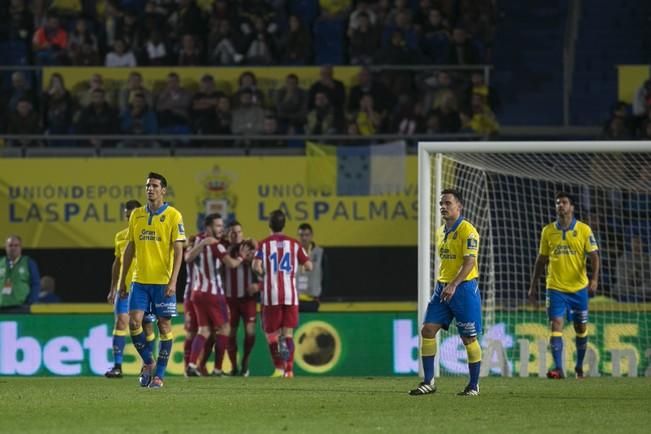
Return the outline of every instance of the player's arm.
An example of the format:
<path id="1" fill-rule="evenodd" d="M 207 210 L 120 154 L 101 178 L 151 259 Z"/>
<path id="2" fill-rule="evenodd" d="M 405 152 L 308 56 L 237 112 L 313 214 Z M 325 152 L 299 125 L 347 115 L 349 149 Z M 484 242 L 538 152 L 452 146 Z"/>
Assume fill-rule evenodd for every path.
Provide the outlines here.
<path id="1" fill-rule="evenodd" d="M 309 272 L 313 270 L 313 264 L 309 256 L 303 247 L 299 247 L 297 258 L 299 263 L 303 268 L 304 272 Z"/>
<path id="2" fill-rule="evenodd" d="M 599 276 L 601 264 L 600 257 L 597 251 L 593 251 L 589 253 L 589 255 L 592 273 L 588 288 L 589 295 L 594 296 L 597 291 L 599 280 Z"/>
<path id="3" fill-rule="evenodd" d="M 111 273 L 111 280 L 110 289 L 107 298 L 108 304 L 113 304 L 115 300 L 116 292 L 120 277 L 120 260 L 119 256 L 115 256 L 112 264 Z"/>
<path id="4" fill-rule="evenodd" d="M 128 241 L 127 245 L 123 254 L 122 261 L 122 272 L 119 278 L 119 283 L 118 287 L 120 298 L 127 298 L 126 281 L 127 271 L 130 267 L 133 261 L 135 250 L 135 246 L 133 241 Z"/>
<path id="5" fill-rule="evenodd" d="M 263 260 L 257 257 L 253 259 L 253 261 L 251 267 L 252 270 L 258 278 L 264 276 L 264 271 L 262 261 Z"/>
<path id="6" fill-rule="evenodd" d="M 178 277 L 182 263 L 183 257 L 184 244 L 185 240 L 179 240 L 174 242 L 173 251 L 173 265 L 172 274 L 168 283 L 167 288 L 165 292 L 165 296 L 169 297 L 175 293 L 177 284 Z"/>
<path id="7" fill-rule="evenodd" d="M 207 237 L 202 239 L 199 243 L 195 243 L 192 247 L 187 250 L 185 254 L 185 262 L 191 262 L 195 260 L 206 246 L 213 245 L 219 243 L 219 240 L 213 237 Z"/>
<path id="8" fill-rule="evenodd" d="M 473 269 L 477 260 L 475 256 L 468 255 L 464 256 L 463 263 L 457 274 L 454 279 L 447 283 L 443 289 L 441 293 L 441 302 L 448 302 L 453 296 L 459 284 L 465 281 L 467 277 Z"/>
<path id="9" fill-rule="evenodd" d="M 538 298 L 538 287 L 540 278 L 544 275 L 547 266 L 549 262 L 549 257 L 545 255 L 539 254 L 536 259 L 534 266 L 533 274 L 530 282 L 530 286 L 528 292 L 528 297 L 529 301 L 533 304 L 537 304 Z"/>

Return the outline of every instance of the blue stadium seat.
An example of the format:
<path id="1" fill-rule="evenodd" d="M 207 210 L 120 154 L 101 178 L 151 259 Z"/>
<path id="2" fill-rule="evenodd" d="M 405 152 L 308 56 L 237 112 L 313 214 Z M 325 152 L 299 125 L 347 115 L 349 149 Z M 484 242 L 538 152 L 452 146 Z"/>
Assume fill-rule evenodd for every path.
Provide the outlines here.
<path id="1" fill-rule="evenodd" d="M 345 28 L 345 22 L 342 20 L 318 20 L 314 26 L 314 41 L 315 63 L 320 65 L 327 64 L 339 65 L 344 63 L 345 59 L 345 46 L 344 42 Z"/>

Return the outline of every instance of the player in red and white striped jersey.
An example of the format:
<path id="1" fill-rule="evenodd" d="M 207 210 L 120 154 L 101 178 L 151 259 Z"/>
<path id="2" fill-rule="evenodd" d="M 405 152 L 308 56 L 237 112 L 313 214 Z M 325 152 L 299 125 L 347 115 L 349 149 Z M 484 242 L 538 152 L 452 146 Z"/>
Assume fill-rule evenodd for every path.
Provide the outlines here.
<path id="1" fill-rule="evenodd" d="M 249 376 L 249 358 L 255 342 L 256 328 L 256 298 L 254 294 L 258 291 L 258 283 L 255 281 L 250 262 L 244 261 L 239 267 L 224 270 L 224 278 L 226 298 L 229 306 L 231 331 L 227 351 L 233 367 L 232 375 L 238 375 L 237 362 L 237 331 L 241 319 L 245 323 L 244 349 L 239 373 L 243 376 Z M 229 226 L 228 236 L 231 254 L 235 255 L 239 254 L 239 247 L 244 241 L 241 222 L 235 221 Z"/>
<path id="2" fill-rule="evenodd" d="M 273 376 L 293 377 L 293 367 L 294 351 L 293 330 L 298 324 L 298 296 L 295 284 L 295 274 L 299 266 L 303 266 L 306 271 L 311 271 L 312 265 L 308 255 L 298 241 L 282 233 L 286 219 L 284 213 L 278 209 L 271 213 L 269 220 L 269 226 L 273 234 L 261 241 L 252 264 L 253 271 L 261 277 L 261 295 L 263 328 L 266 333 L 275 368 Z"/>
<path id="3" fill-rule="evenodd" d="M 197 363 L 207 339 L 213 334 L 215 335 L 215 368 L 212 375 L 222 375 L 221 366 L 228 341 L 230 330 L 228 306 L 225 298 L 221 275 L 221 269 L 224 265 L 229 268 L 238 268 L 242 263 L 246 255 L 250 256 L 251 252 L 247 246 L 241 246 L 240 250 L 241 254 L 236 259 L 229 255 L 225 246 L 220 241 L 224 231 L 224 224 L 220 214 L 210 214 L 204 219 L 205 231 L 197 236 L 194 245 L 187 253 L 185 258 L 187 262 L 194 262 L 192 285 L 192 300 L 198 324 L 198 331 L 192 343 L 191 353 L 186 372 L 187 376 L 201 376 Z"/>
<path id="4" fill-rule="evenodd" d="M 192 286 L 192 277 L 194 270 L 195 263 L 191 261 L 185 261 L 186 277 L 186 281 L 183 300 L 184 306 L 184 327 L 185 331 L 184 352 L 184 366 L 186 369 L 190 359 L 192 343 L 198 329 L 198 326 L 194 312 L 193 304 L 191 300 Z M 193 235 L 188 238 L 185 250 L 186 255 L 193 246 L 197 235 Z"/>

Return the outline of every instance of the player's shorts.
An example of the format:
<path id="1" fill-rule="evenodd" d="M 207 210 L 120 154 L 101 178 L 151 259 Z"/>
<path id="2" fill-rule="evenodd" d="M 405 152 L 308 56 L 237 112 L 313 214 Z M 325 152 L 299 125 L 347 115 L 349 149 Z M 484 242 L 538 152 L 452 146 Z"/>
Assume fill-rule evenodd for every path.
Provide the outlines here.
<path id="1" fill-rule="evenodd" d="M 119 293 L 115 295 L 114 307 L 114 311 L 115 315 L 128 314 L 129 310 L 129 297 L 123 298 L 120 297 Z"/>
<path id="2" fill-rule="evenodd" d="M 197 323 L 199 327 L 208 327 L 215 329 L 229 322 L 229 316 L 228 305 L 225 296 L 221 295 L 216 295 L 199 291 L 193 291 L 191 298 Z"/>
<path id="3" fill-rule="evenodd" d="M 184 325 L 186 332 L 190 332 L 195 333 L 198 329 L 197 317 L 194 311 L 194 305 L 192 301 L 190 295 L 184 299 L 184 313 L 185 321 Z"/>
<path id="4" fill-rule="evenodd" d="M 158 317 L 173 317 L 177 315 L 176 298 L 176 293 L 166 298 L 165 293 L 167 285 L 151 284 L 144 284 L 133 282 L 131 288 L 129 299 L 129 311 L 139 310 L 146 312 L 150 312 L 154 314 Z"/>
<path id="5" fill-rule="evenodd" d="M 227 297 L 230 314 L 230 323 L 232 327 L 237 327 L 241 318 L 245 324 L 256 323 L 256 309 L 257 301 L 255 297 L 243 297 L 239 298 L 235 297 Z"/>
<path id="6" fill-rule="evenodd" d="M 446 284 L 441 282 L 437 282 L 434 293 L 427 307 L 424 323 L 440 324 L 444 330 L 448 330 L 450 324 L 453 318 L 456 320 L 456 324 L 459 334 L 463 336 L 473 337 L 482 333 L 482 321 L 481 300 L 477 280 L 474 279 L 460 283 L 452 297 L 448 302 L 441 302 L 441 293 Z"/>
<path id="7" fill-rule="evenodd" d="M 566 317 L 569 321 L 570 318 L 574 323 L 586 324 L 588 321 L 588 289 L 586 288 L 573 293 L 565 292 L 548 288 L 546 294 L 546 305 L 549 319 Z"/>
<path id="8" fill-rule="evenodd" d="M 262 306 L 262 326 L 265 333 L 273 333 L 284 327 L 285 328 L 296 328 L 298 324 L 298 305 L 275 305 L 271 306 Z"/>

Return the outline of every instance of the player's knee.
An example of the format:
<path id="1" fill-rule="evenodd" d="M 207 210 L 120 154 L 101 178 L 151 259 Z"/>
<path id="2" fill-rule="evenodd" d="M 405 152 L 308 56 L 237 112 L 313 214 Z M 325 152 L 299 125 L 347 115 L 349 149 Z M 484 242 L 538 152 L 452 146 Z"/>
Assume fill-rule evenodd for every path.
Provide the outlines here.
<path id="1" fill-rule="evenodd" d="M 129 325 L 129 319 L 128 315 L 118 315 L 116 319 L 116 321 L 115 326 L 116 330 L 126 330 Z"/>
<path id="2" fill-rule="evenodd" d="M 196 333 L 206 338 L 210 337 L 211 333 L 211 331 L 210 327 L 205 326 L 201 326 Z"/>
<path id="3" fill-rule="evenodd" d="M 218 334 L 228 336 L 231 334 L 231 328 L 229 323 L 226 323 L 220 327 L 217 332 Z"/>
<path id="4" fill-rule="evenodd" d="M 142 327 L 142 323 L 141 319 L 131 317 L 128 322 L 129 324 L 129 328 L 132 330 L 137 330 L 141 328 Z"/>
<path id="5" fill-rule="evenodd" d="M 425 338 L 429 338 L 430 339 L 435 337 L 438 330 L 438 328 L 433 324 L 424 324 L 422 327 L 421 332 L 421 336 Z"/>
<path id="6" fill-rule="evenodd" d="M 467 346 L 468 345 L 477 340 L 476 336 L 461 336 L 461 337 L 463 344 Z"/>
<path id="7" fill-rule="evenodd" d="M 563 319 L 561 318 L 553 318 L 550 322 L 551 327 L 552 331 L 562 331 L 563 325 Z"/>

